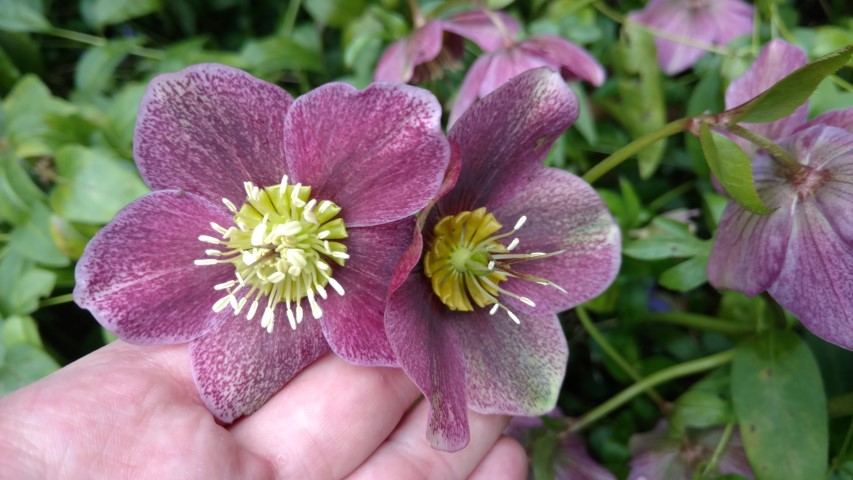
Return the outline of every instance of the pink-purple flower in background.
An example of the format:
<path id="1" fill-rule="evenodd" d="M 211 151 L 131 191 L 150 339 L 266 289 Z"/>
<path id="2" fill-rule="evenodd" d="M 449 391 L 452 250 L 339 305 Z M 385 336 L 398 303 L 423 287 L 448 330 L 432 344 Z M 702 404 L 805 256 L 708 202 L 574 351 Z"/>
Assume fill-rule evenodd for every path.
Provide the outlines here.
<path id="1" fill-rule="evenodd" d="M 388 47 L 379 60 L 374 75 L 374 80 L 407 83 L 419 83 L 440 77 L 445 69 L 451 67 L 461 59 L 464 53 L 464 39 L 469 39 L 479 46 L 485 53 L 499 49 L 515 35 L 519 29 L 518 23 L 509 16 L 501 12 L 470 11 L 454 15 L 446 19 L 434 19 L 415 29 L 410 36 L 396 41 Z M 496 17 L 500 23 L 495 24 Z"/>
<path id="2" fill-rule="evenodd" d="M 141 176 L 154 191 L 126 207 L 91 241 L 77 266 L 74 299 L 117 337 L 135 344 L 190 343 L 193 376 L 203 401 L 224 422 L 254 411 L 303 368 L 331 349 L 354 364 L 393 364 L 393 355 L 382 330 L 384 306 L 392 270 L 410 242 L 414 221 L 411 217 L 437 193 L 449 161 L 450 147 L 441 130 L 438 100 L 426 91 L 405 85 L 375 84 L 360 92 L 347 84 L 328 84 L 294 100 L 283 89 L 223 65 L 204 64 L 156 77 L 148 87 L 139 110 L 133 150 Z"/>
<path id="3" fill-rule="evenodd" d="M 632 13 L 628 16 L 632 21 L 673 36 L 674 40 L 656 37 L 655 42 L 659 63 L 665 73 L 672 75 L 685 71 L 707 52 L 706 50 L 677 41 L 678 38 L 707 45 L 727 45 L 733 38 L 752 33 L 754 10 L 753 6 L 741 0 L 651 0 L 644 9 Z"/>
<path id="4" fill-rule="evenodd" d="M 814 334 L 827 341 L 848 349 L 853 349 L 853 109 L 828 112 L 807 122 L 807 106 L 803 105 L 789 116 L 771 123 L 743 125 L 751 130 L 775 142 L 790 153 L 796 161 L 792 166 L 776 160 L 770 153 L 740 141 L 752 158 L 752 170 L 758 194 L 767 206 L 776 210 L 767 216 L 753 214 L 731 201 L 722 216 L 708 265 L 708 279 L 716 288 L 728 288 L 754 295 L 766 290 L 781 305 L 792 313 Z M 744 76 L 732 82 L 726 93 L 726 108 L 735 107 L 753 98 L 796 69 L 807 63 L 805 53 L 797 47 L 777 39 L 767 44 Z"/>
<path id="5" fill-rule="evenodd" d="M 481 413 L 529 415 L 542 414 L 554 409 L 569 353 L 556 313 L 597 296 L 613 281 L 620 263 L 620 233 L 605 205 L 592 187 L 567 171 L 543 167 L 543 161 L 554 140 L 578 117 L 577 101 L 558 73 L 545 68 L 524 72 L 470 108 L 450 129 L 449 138 L 458 150 L 443 194 L 424 218 L 423 236 L 418 232 L 395 272 L 385 318 L 386 332 L 398 362 L 423 393 L 431 408 L 426 435 L 435 448 L 454 451 L 468 444 L 468 407 Z"/>

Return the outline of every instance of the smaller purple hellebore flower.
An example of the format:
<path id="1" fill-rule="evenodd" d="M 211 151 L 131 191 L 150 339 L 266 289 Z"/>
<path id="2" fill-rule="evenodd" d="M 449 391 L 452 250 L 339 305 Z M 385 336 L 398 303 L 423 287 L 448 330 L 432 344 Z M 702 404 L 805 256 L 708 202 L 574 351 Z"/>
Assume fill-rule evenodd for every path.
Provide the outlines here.
<path id="1" fill-rule="evenodd" d="M 453 125 L 460 116 L 474 103 L 492 92 L 512 78 L 530 69 L 546 66 L 559 72 L 565 80 L 583 79 L 598 87 L 605 81 L 605 73 L 602 67 L 587 51 L 560 37 L 551 35 L 532 36 L 519 42 L 512 42 L 504 48 L 482 56 L 474 62 L 462 83 L 459 93 L 452 108 L 449 119 L 449 125 Z"/>
<path id="2" fill-rule="evenodd" d="M 722 427 L 702 430 L 690 430 L 681 438 L 672 438 L 668 433 L 666 420 L 660 422 L 652 431 L 633 435 L 628 444 L 633 457 L 630 463 L 631 469 L 627 480 L 692 480 L 697 466 L 710 459 L 721 438 L 723 431 Z M 735 430 L 717 464 L 717 470 L 722 474 L 736 474 L 752 480 L 753 473 L 745 453 L 739 432 Z"/>
<path id="3" fill-rule="evenodd" d="M 560 76 L 547 68 L 526 71 L 473 106 L 449 131 L 450 142 L 458 148 L 458 163 L 453 161 L 450 177 L 434 207 L 420 219 L 424 222 L 423 238 L 418 231 L 412 245 L 395 271 L 385 318 L 386 333 L 399 364 L 424 394 L 431 407 L 427 436 L 434 448 L 453 451 L 464 447 L 469 439 L 467 408 L 484 413 L 523 415 L 543 414 L 554 408 L 564 373 L 569 350 L 556 314 L 596 296 L 613 281 L 620 263 L 620 232 L 604 204 L 592 187 L 567 171 L 543 167 L 543 161 L 554 140 L 578 117 L 576 98 Z"/>
<path id="4" fill-rule="evenodd" d="M 758 194 L 767 206 L 776 210 L 768 216 L 755 215 L 732 201 L 726 208 L 720 222 L 708 266 L 708 279 L 716 288 L 728 288 L 754 295 L 766 290 L 781 305 L 801 320 L 804 326 L 822 339 L 848 349 L 853 349 L 853 109 L 829 112 L 807 122 L 807 106 L 803 105 L 791 115 L 771 123 L 743 125 L 751 130 L 777 143 L 796 159 L 796 165 L 788 166 L 777 161 L 769 153 L 739 139 L 739 143 L 752 158 L 752 170 Z M 805 63 L 807 59 L 803 50 L 779 40 L 774 40 L 767 44 L 745 75 L 731 83 L 726 93 L 726 107 L 732 108 L 750 100 Z"/>
<path id="5" fill-rule="evenodd" d="M 391 364 L 394 357 L 382 330 L 384 306 L 392 270 L 410 242 L 414 221 L 410 218 L 436 194 L 449 161 L 450 147 L 440 128 L 441 107 L 429 92 L 405 85 L 373 84 L 361 92 L 346 84 L 327 84 L 294 100 L 283 89 L 225 65 L 203 64 L 153 78 L 143 98 L 135 130 L 134 154 L 140 174 L 153 191 L 125 208 L 91 240 L 76 268 L 75 301 L 121 339 L 138 344 L 190 343 L 193 376 L 205 405 L 226 423 L 257 409 L 303 368 L 331 349 L 354 364 Z M 302 319 L 309 314 L 320 321 Z"/>
<path id="6" fill-rule="evenodd" d="M 454 15 L 447 19 L 434 19 L 419 27 L 408 37 L 395 41 L 384 53 L 378 62 L 374 75 L 375 81 L 388 81 L 404 83 L 419 83 L 440 77 L 444 69 L 459 61 L 464 53 L 464 38 L 471 40 L 487 53 L 502 48 L 506 38 L 511 38 L 519 29 L 517 22 L 503 12 L 494 12 L 472 11 Z M 497 26 L 489 15 L 498 16 L 503 25 Z"/>
<path id="7" fill-rule="evenodd" d="M 710 45 L 727 45 L 733 38 L 752 33 L 754 8 L 741 0 L 651 0 L 643 10 L 632 12 L 628 17 L 633 21 L 664 33 Z M 672 40 L 656 37 L 655 41 L 659 63 L 664 72 L 670 76 L 689 69 L 707 51 Z"/>

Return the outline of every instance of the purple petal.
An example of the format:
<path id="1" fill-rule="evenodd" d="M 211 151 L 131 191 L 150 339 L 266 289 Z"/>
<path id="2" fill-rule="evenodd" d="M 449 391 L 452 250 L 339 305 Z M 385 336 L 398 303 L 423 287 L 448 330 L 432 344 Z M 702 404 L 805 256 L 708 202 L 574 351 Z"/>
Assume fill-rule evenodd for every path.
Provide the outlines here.
<path id="1" fill-rule="evenodd" d="M 549 66 L 560 71 L 565 80 L 582 79 L 587 81 L 596 86 L 600 86 L 604 81 L 606 76 L 603 68 L 586 50 L 560 37 L 551 35 L 542 35 L 529 38 L 519 44 L 518 48 L 529 54 L 544 58 Z"/>
<path id="2" fill-rule="evenodd" d="M 452 328 L 462 347 L 466 364 L 468 405 L 475 411 L 492 414 L 531 415 L 544 414 L 554 408 L 568 361 L 568 346 L 556 315 L 544 316 L 522 316 L 520 324 L 515 324 L 503 312 L 490 316 L 487 310 L 480 309 L 474 312 L 450 312 L 443 306 L 446 325 Z"/>
<path id="3" fill-rule="evenodd" d="M 585 447 L 580 438 L 576 435 L 570 433 L 565 435 L 557 448 L 556 454 L 554 459 L 555 465 L 554 480 L 615 480 L 616 478 L 610 471 L 603 467 L 590 457 Z"/>
<path id="4" fill-rule="evenodd" d="M 713 16 L 707 11 L 692 12 L 688 6 L 682 3 L 664 0 L 650 2 L 644 10 L 629 14 L 630 19 L 635 22 L 674 36 L 711 45 L 717 36 L 718 25 Z M 656 47 L 659 64 L 664 72 L 669 75 L 674 75 L 688 69 L 701 57 L 705 54 L 705 50 L 674 41 L 656 37 L 654 40 Z"/>
<path id="5" fill-rule="evenodd" d="M 304 368 L 328 352 L 329 348 L 323 336 L 320 323 L 310 318 L 306 319 L 292 331 L 284 320 L 278 323 L 271 334 L 261 327 L 259 320 L 251 321 L 242 316 L 230 316 L 219 329 L 193 342 L 190 348 L 193 378 L 204 403 L 215 416 L 224 422 L 231 422 L 240 417 L 254 412 Z M 286 317 L 286 308 L 281 302 L 276 308 L 276 318 L 281 319 Z"/>
<path id="6" fill-rule="evenodd" d="M 553 287 L 545 286 L 525 280 L 511 279 L 501 284 L 507 291 L 527 297 L 535 302 L 536 307 L 532 308 L 509 298 L 503 299 L 517 311 L 539 316 L 560 312 L 597 296 L 610 285 L 618 272 L 621 259 L 621 237 L 619 229 L 602 200 L 590 185 L 569 172 L 548 168 L 540 171 L 519 195 L 509 200 L 500 208 L 490 209 L 501 223 L 510 229 L 521 216 L 527 216 L 527 221 L 516 236 L 520 240 L 519 247 L 513 252 L 522 253 L 538 252 L 547 253 L 566 251 L 556 256 L 514 264 L 513 268 L 517 271 L 547 279 L 561 286 L 568 293 L 563 293 Z"/>
<path id="7" fill-rule="evenodd" d="M 484 54 L 473 63 L 465 77 L 454 102 L 451 111 L 448 121 L 448 127 L 453 126 L 460 116 L 466 111 L 479 99 L 481 86 L 492 68 L 492 63 L 501 57 L 502 52 L 498 52 L 493 54 Z"/>
<path id="8" fill-rule="evenodd" d="M 430 21 L 422 27 L 415 30 L 410 37 L 396 41 L 388 48 L 379 61 L 374 76 L 374 80 L 405 83 L 411 80 L 416 66 L 435 59 L 441 51 L 443 42 L 443 24 L 439 21 Z"/>
<path id="9" fill-rule="evenodd" d="M 441 108 L 434 96 L 425 90 L 405 85 L 376 83 L 359 92 L 348 84 L 334 83 L 325 85 L 297 99 L 289 110 L 285 123 L 285 142 L 288 152 L 288 164 L 295 181 L 312 186 L 314 198 L 331 200 L 342 207 L 341 215 L 349 227 L 368 226 L 397 220 L 421 210 L 435 194 L 440 186 L 449 161 L 450 147 L 440 127 Z"/>
<path id="10" fill-rule="evenodd" d="M 467 416 L 465 361 L 461 347 L 451 328 L 451 322 L 461 320 L 445 314 L 446 309 L 433 293 L 428 280 L 421 272 L 415 272 L 390 296 L 385 316 L 386 332 L 400 366 L 424 394 L 426 400 L 431 406 L 427 430 L 427 437 L 433 447 L 441 450 L 456 451 L 466 446 L 469 440 L 469 430 Z"/>
<path id="11" fill-rule="evenodd" d="M 141 176 L 152 189 L 182 189 L 218 202 L 225 197 L 239 205 L 245 197 L 243 182 L 250 181 L 261 186 L 277 184 L 286 172 L 283 132 L 284 117 L 292 101 L 288 93 L 274 85 L 257 79 L 242 71 L 217 64 L 199 64 L 174 73 L 159 75 L 151 81 L 140 105 L 134 140 L 134 154 Z"/>
<path id="12" fill-rule="evenodd" d="M 325 312 L 321 319 L 326 337 L 334 352 L 349 362 L 359 365 L 397 366 L 397 362 L 386 337 L 383 317 L 392 271 L 403 253 L 410 245 L 416 222 L 413 216 L 394 223 L 370 227 L 348 229 L 349 238 L 345 240 L 350 257 L 345 266 L 335 268 L 333 278 L 339 281 L 346 293 L 341 297 L 328 288 L 330 297 L 321 304 Z"/>
<path id="13" fill-rule="evenodd" d="M 744 75 L 731 83 L 726 92 L 726 108 L 730 109 L 745 103 L 763 92 L 796 69 L 806 64 L 807 60 L 805 53 L 798 47 L 789 44 L 781 40 L 776 39 L 771 41 L 763 48 L 758 57 Z M 779 139 L 791 133 L 798 127 L 807 121 L 807 107 L 805 103 L 789 116 L 769 123 L 753 124 L 744 123 L 749 129 L 772 140 Z M 743 140 L 738 139 L 738 143 L 748 152 L 754 151 L 755 147 Z"/>
<path id="14" fill-rule="evenodd" d="M 754 10 L 753 6 L 740 0 L 719 0 L 711 3 L 710 7 L 716 23 L 719 26 L 715 43 L 721 45 L 725 45 L 732 41 L 735 37 L 751 34 L 754 26 Z"/>
<path id="15" fill-rule="evenodd" d="M 807 128 L 816 125 L 832 126 L 846 130 L 851 133 L 853 133 L 853 108 L 846 109 L 830 111 L 820 115 L 803 126 L 802 128 Z"/>
<path id="16" fill-rule="evenodd" d="M 474 42 L 485 52 L 495 51 L 505 46 L 506 42 L 511 40 L 519 30 L 519 24 L 510 16 L 502 12 L 491 12 L 502 22 L 502 27 L 497 26 L 489 15 L 481 11 L 473 11 L 457 14 L 444 21 L 443 25 L 445 30 L 466 38 Z M 505 30 L 506 36 L 501 31 L 501 27 Z"/>
<path id="17" fill-rule="evenodd" d="M 74 290 L 75 301 L 83 308 L 89 309 L 98 322 L 124 340 L 138 344 L 165 343 L 182 343 L 196 338 L 216 327 L 223 321 L 224 315 L 214 313 L 211 307 L 223 294 L 214 290 L 214 285 L 232 279 L 234 274 L 231 265 L 195 266 L 193 260 L 205 258 L 206 244 L 197 239 L 200 234 L 213 234 L 210 221 L 226 225 L 232 220 L 227 210 L 193 194 L 176 191 L 160 191 L 148 194 L 124 208 L 89 243 L 75 270 L 76 284 Z"/>
<path id="18" fill-rule="evenodd" d="M 464 114 L 450 130 L 448 137 L 459 145 L 463 166 L 455 188 L 438 203 L 448 215 L 488 205 L 494 208 L 525 190 L 531 179 L 533 169 L 541 165 L 553 141 L 573 123 L 578 114 L 577 101 L 569 88 L 557 73 L 544 68 L 526 72 L 514 78 L 502 87 L 476 104 Z"/>

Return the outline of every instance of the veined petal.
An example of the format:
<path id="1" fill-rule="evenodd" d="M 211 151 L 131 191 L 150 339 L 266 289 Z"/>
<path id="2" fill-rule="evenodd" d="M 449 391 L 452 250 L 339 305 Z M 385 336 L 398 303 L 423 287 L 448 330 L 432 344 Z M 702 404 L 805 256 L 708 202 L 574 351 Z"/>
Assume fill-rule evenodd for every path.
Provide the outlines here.
<path id="1" fill-rule="evenodd" d="M 207 245 L 197 239 L 210 230 L 210 221 L 225 224 L 231 220 L 227 210 L 191 193 L 176 191 L 157 191 L 144 196 L 126 207 L 90 241 L 75 270 L 74 300 L 83 308 L 88 309 L 99 323 L 125 341 L 138 344 L 167 343 L 182 343 L 196 338 L 217 327 L 226 315 L 214 313 L 211 307 L 223 294 L 213 286 L 233 278 L 233 266 L 196 266 L 194 260 L 204 258 Z"/>
<path id="2" fill-rule="evenodd" d="M 397 220 L 421 210 L 440 188 L 450 155 L 450 147 L 440 127 L 441 108 L 434 96 L 425 90 L 405 85 L 376 83 L 361 91 L 342 83 L 332 83 L 320 87 L 296 100 L 289 111 L 285 123 L 285 142 L 288 152 L 288 164 L 294 180 L 313 187 L 313 196 L 333 201 L 342 207 L 341 215 L 348 227 L 368 226 Z"/>
<path id="3" fill-rule="evenodd" d="M 506 200 L 513 198 L 525 189 L 531 180 L 531 169 L 542 164 L 553 141 L 573 123 L 579 113 L 576 98 L 558 73 L 541 67 L 518 75 L 503 86 L 471 107 L 450 129 L 448 137 L 459 145 L 462 162 L 461 172 L 456 185 L 439 203 L 450 214 L 465 210 L 472 210 L 486 205 L 496 209 Z"/>
<path id="4" fill-rule="evenodd" d="M 602 200 L 590 185 L 569 172 L 549 168 L 541 169 L 520 194 L 492 211 L 498 220 L 505 225 L 512 225 L 523 215 L 528 219 L 516 235 L 520 241 L 517 253 L 541 252 L 546 253 L 565 251 L 558 255 L 539 260 L 531 260 L 514 264 L 514 270 L 554 282 L 564 289 L 564 293 L 553 287 L 511 278 L 501 285 L 506 290 L 531 299 L 537 306 L 531 307 L 510 298 L 505 299 L 516 312 L 539 316 L 557 313 L 591 299 L 603 292 L 612 282 L 618 272 L 621 261 L 621 235 L 619 229 Z"/>
<path id="5" fill-rule="evenodd" d="M 675 36 L 711 45 L 717 36 L 718 27 L 712 16 L 706 11 L 691 12 L 686 4 L 666 0 L 650 2 L 644 10 L 632 13 L 628 16 L 632 21 L 666 33 Z M 654 40 L 656 47 L 659 64 L 664 72 L 669 75 L 674 75 L 690 68 L 699 58 L 705 54 L 705 50 L 674 41 L 656 37 Z"/>
<path id="6" fill-rule="evenodd" d="M 492 12 L 501 23 L 507 37 L 502 34 L 501 28 L 497 26 L 490 16 L 482 11 L 477 10 L 454 15 L 443 21 L 443 25 L 445 30 L 473 41 L 485 52 L 490 52 L 502 48 L 507 40 L 511 40 L 519 30 L 519 24 L 510 16 L 502 12 Z"/>
<path id="7" fill-rule="evenodd" d="M 596 86 L 600 86 L 604 81 L 606 76 L 603 68 L 588 51 L 560 37 L 552 35 L 541 35 L 529 38 L 519 43 L 518 48 L 530 54 L 543 57 L 552 68 L 557 69 L 566 80 L 583 79 Z"/>
<path id="8" fill-rule="evenodd" d="M 294 330 L 290 329 L 284 320 L 269 334 L 257 320 L 249 321 L 243 316 L 230 315 L 219 329 L 193 342 L 190 348 L 193 378 L 203 401 L 210 411 L 221 420 L 229 423 L 240 417 L 254 412 L 303 369 L 328 352 L 329 348 L 323 336 L 320 323 L 311 319 L 306 319 Z M 280 303 L 276 308 L 276 317 L 280 319 L 286 318 L 286 307 Z"/>
<path id="9" fill-rule="evenodd" d="M 403 253 L 411 243 L 416 221 L 413 216 L 393 223 L 369 227 L 348 229 L 349 236 L 346 241 L 349 257 L 344 267 L 335 267 L 334 277 L 346 291 L 345 295 L 340 296 L 330 290 L 329 297 L 321 305 L 325 313 L 321 319 L 325 335 L 334 352 L 350 363 L 364 365 L 396 366 L 397 362 L 386 336 L 383 318 L 392 271 Z"/>
<path id="10" fill-rule="evenodd" d="M 199 64 L 174 73 L 159 75 L 150 82 L 139 108 L 134 139 L 134 154 L 141 176 L 152 189 L 182 189 L 202 196 L 218 203 L 224 197 L 238 203 L 245 197 L 243 182 L 248 181 L 264 186 L 277 184 L 286 172 L 283 132 L 284 117 L 292 101 L 290 95 L 282 89 L 234 68 L 213 64 Z"/>
<path id="11" fill-rule="evenodd" d="M 520 325 L 501 314 L 489 315 L 487 310 L 480 309 L 474 312 L 445 312 L 447 325 L 453 329 L 463 349 L 466 368 L 468 406 L 481 413 L 523 415 L 545 414 L 554 408 L 564 376 L 569 353 L 566 340 L 556 315 L 536 316 L 522 316 Z"/>
<path id="12" fill-rule="evenodd" d="M 721 45 L 725 45 L 732 41 L 736 37 L 750 34 L 754 26 L 754 7 L 751 5 L 740 0 L 718 0 L 710 6 L 715 23 L 718 25 L 715 43 Z"/>
<path id="13" fill-rule="evenodd" d="M 455 451 L 467 446 L 469 439 L 467 412 L 465 361 L 459 340 L 455 336 L 450 323 L 461 320 L 445 314 L 446 310 L 432 291 L 429 281 L 424 274 L 414 273 L 390 296 L 385 315 L 385 326 L 389 340 L 401 367 L 423 393 L 431 407 L 427 429 L 427 437 L 433 447 L 442 450 Z"/>
<path id="14" fill-rule="evenodd" d="M 822 114 L 810 121 L 801 128 L 807 128 L 816 125 L 820 125 L 831 126 L 843 129 L 853 134 L 853 108 L 847 108 L 849 109 L 835 110 L 827 112 Z"/>

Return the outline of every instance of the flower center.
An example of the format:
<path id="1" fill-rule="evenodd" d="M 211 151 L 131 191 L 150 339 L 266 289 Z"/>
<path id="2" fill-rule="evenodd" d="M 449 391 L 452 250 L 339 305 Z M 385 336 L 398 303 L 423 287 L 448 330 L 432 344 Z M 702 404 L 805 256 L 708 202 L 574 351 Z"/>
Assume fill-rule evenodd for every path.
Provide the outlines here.
<path id="1" fill-rule="evenodd" d="M 805 198 L 831 180 L 831 175 L 829 171 L 816 169 L 809 166 L 803 166 L 790 178 L 794 188 L 801 199 Z"/>
<path id="2" fill-rule="evenodd" d="M 326 285 L 330 285 L 340 296 L 345 294 L 340 284 L 332 278 L 331 261 L 343 267 L 348 257 L 346 246 L 337 241 L 348 237 L 343 219 L 335 218 L 342 209 L 329 200 L 318 201 L 310 198 L 311 188 L 300 184 L 289 185 L 286 175 L 279 185 L 262 188 L 245 181 L 246 200 L 239 210 L 230 200 L 223 198 L 223 202 L 234 214 L 234 225 L 227 229 L 215 223 L 210 224 L 222 239 L 203 235 L 198 240 L 220 247 L 204 251 L 209 258 L 196 260 L 195 265 L 233 264 L 235 271 L 235 279 L 216 285 L 215 290 L 224 290 L 228 293 L 213 305 L 213 310 L 218 313 L 230 305 L 236 316 L 248 304 L 247 320 L 253 319 L 263 300 L 265 302 L 260 325 L 271 333 L 275 322 L 275 309 L 278 304 L 284 303 L 291 328 L 295 328 L 303 319 L 302 299 L 307 297 L 313 318 L 320 318 L 323 312 L 315 297 L 327 298 Z"/>
<path id="3" fill-rule="evenodd" d="M 501 283 L 511 277 L 527 280 L 543 285 L 549 285 L 565 292 L 562 288 L 550 281 L 513 270 L 511 265 L 520 262 L 549 257 L 564 252 L 543 253 L 539 252 L 525 253 L 511 253 L 519 244 L 518 238 L 514 238 L 507 246 L 500 242 L 516 233 L 526 221 L 526 217 L 522 216 L 511 231 L 499 235 L 502 225 L 484 207 L 471 211 L 465 211 L 456 215 L 443 217 L 434 227 L 434 238 L 424 257 L 424 270 L 432 285 L 433 291 L 448 308 L 455 311 L 474 311 L 474 305 L 483 308 L 491 304 L 490 314 L 494 314 L 501 307 L 514 322 L 520 323 L 518 317 L 497 298 L 502 294 L 515 298 L 533 308 L 536 304 L 529 298 L 512 293 L 501 287 Z"/>

